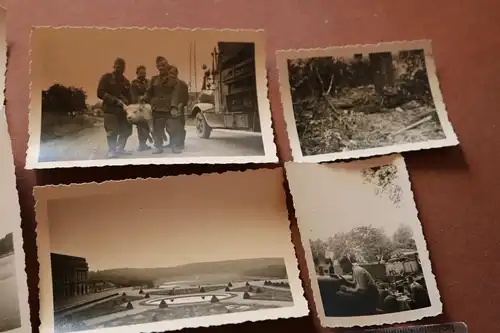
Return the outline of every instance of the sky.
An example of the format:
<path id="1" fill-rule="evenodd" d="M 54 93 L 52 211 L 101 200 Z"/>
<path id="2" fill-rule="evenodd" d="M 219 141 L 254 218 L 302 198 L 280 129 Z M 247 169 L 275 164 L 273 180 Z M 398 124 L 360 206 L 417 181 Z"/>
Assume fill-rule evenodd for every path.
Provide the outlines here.
<path id="1" fill-rule="evenodd" d="M 165 180 L 146 181 L 123 184 L 119 191 L 104 194 L 99 185 L 90 185 L 90 193 L 79 188 L 65 189 L 70 195 L 63 199 L 50 200 L 48 204 L 48 217 L 51 252 L 77 256 L 86 258 L 91 270 L 131 267 L 139 268 L 176 266 L 189 263 L 250 258 L 283 257 L 295 258 L 291 242 L 288 217 L 282 183 L 282 171 L 278 169 L 242 173 L 238 172 L 212 176 L 186 176 L 170 177 Z"/>
<path id="2" fill-rule="evenodd" d="M 198 92 L 201 88 L 203 74 L 201 68 L 204 63 L 211 68 L 212 58 L 210 54 L 220 41 L 253 41 L 251 34 L 231 31 L 216 32 L 207 30 L 177 30 L 155 29 L 105 29 L 65 28 L 56 29 L 44 28 L 36 28 L 32 36 L 32 92 L 48 89 L 53 83 L 58 83 L 68 86 L 82 87 L 88 94 L 88 103 L 92 104 L 98 101 L 96 94 L 97 85 L 101 75 L 112 70 L 114 60 L 118 57 L 124 58 L 126 62 L 126 77 L 130 80 L 135 79 L 135 70 L 138 65 L 145 65 L 149 76 L 156 75 L 155 58 L 159 55 L 165 56 L 170 64 L 176 65 L 179 70 L 179 77 L 188 83 L 191 81 L 193 90 L 196 82 Z M 192 69 L 190 74 L 190 47 L 192 43 L 196 43 L 196 64 L 191 65 Z M 196 66 L 196 80 L 193 74 Z"/>
<path id="3" fill-rule="evenodd" d="M 408 214 L 408 208 L 403 201 L 399 208 L 391 202 L 385 194 L 378 196 L 374 194 L 374 185 L 363 183 L 360 169 L 335 167 L 335 165 L 323 164 L 319 165 L 311 164 L 294 164 L 286 169 L 293 196 L 296 203 L 297 218 L 307 215 L 309 219 L 300 221 L 310 228 L 309 234 L 311 239 L 325 239 L 339 232 L 347 232 L 353 228 L 370 225 L 384 229 L 390 237 L 402 223 L 408 224 L 414 228 L 415 223 L 419 223 L 417 217 Z M 308 177 L 304 175 L 315 175 Z"/>

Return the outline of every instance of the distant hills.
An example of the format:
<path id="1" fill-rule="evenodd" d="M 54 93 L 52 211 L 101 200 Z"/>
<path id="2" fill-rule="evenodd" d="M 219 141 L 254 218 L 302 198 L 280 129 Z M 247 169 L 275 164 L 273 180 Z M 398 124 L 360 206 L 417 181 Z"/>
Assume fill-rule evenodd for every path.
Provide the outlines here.
<path id="1" fill-rule="evenodd" d="M 283 258 L 259 258 L 257 259 L 248 259 L 198 263 L 194 263 L 171 267 L 149 268 L 124 268 L 94 271 L 89 273 L 89 279 L 108 281 L 119 286 L 128 286 L 145 285 L 152 286 L 176 279 L 195 277 L 212 276 L 216 275 L 220 277 L 224 276 L 231 277 L 257 277 L 273 279 L 287 279 L 285 263 Z"/>

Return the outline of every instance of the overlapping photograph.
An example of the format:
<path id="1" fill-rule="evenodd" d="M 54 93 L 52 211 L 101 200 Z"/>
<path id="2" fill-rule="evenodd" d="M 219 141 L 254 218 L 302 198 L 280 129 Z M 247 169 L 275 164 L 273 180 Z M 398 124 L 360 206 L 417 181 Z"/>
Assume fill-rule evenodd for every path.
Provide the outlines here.
<path id="1" fill-rule="evenodd" d="M 281 92 L 286 122 L 294 160 L 300 162 L 317 162 L 373 156 L 406 151 L 457 145 L 458 141 L 448 117 L 440 90 L 430 42 L 426 41 L 386 43 L 371 45 L 336 47 L 322 49 L 278 51 Z"/>
<path id="2" fill-rule="evenodd" d="M 183 328 L 303 316 L 309 312 L 304 298 L 291 239 L 282 183 L 282 169 L 173 177 L 164 179 L 132 180 L 94 184 L 36 188 L 40 273 L 41 333 L 97 332 L 101 329 L 111 332 L 127 330 L 137 332 L 177 330 Z M 243 187 L 248 190 L 243 193 L 238 190 Z"/>
<path id="3" fill-rule="evenodd" d="M 27 164 L 28 168 L 43 168 L 138 164 L 228 163 L 277 162 L 276 149 L 273 140 L 265 63 L 264 35 L 262 31 L 164 29 L 35 28 L 31 37 L 31 81 L 30 136 Z"/>
<path id="4" fill-rule="evenodd" d="M 286 168 L 305 253 L 318 316 L 323 326 L 334 327 L 362 326 L 406 322 L 440 314 L 442 310 L 439 293 L 428 256 L 426 244 L 418 217 L 403 157 L 396 155 L 384 157 L 335 165 L 287 163 Z"/>
<path id="5" fill-rule="evenodd" d="M 0 6 L 0 120 L 0 182 L 2 186 L 0 190 L 0 213 L 2 217 L 0 224 L 0 332 L 18 333 L 31 332 L 29 312 L 27 280 L 25 270 L 25 253 L 24 255 L 18 192 L 16 188 L 16 180 L 11 142 L 9 135 L 4 105 L 5 73 L 7 57 L 6 28 L 6 10 Z"/>

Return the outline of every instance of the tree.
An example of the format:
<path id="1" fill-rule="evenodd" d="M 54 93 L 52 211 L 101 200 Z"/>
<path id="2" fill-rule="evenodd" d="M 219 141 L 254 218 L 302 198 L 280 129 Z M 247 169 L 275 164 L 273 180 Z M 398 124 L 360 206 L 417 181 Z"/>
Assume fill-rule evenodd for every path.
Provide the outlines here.
<path id="1" fill-rule="evenodd" d="M 397 183 L 398 175 L 398 170 L 396 166 L 392 164 L 389 165 L 386 165 L 364 169 L 362 172 L 363 181 L 368 184 L 371 184 L 375 186 L 375 194 L 378 196 L 385 194 L 398 208 L 401 202 L 402 190 L 401 186 Z"/>
<path id="2" fill-rule="evenodd" d="M 73 112 L 82 112 L 86 109 L 87 105 L 86 103 L 87 95 L 82 88 L 69 87 L 59 84 L 54 84 L 45 91 L 42 92 L 42 112 L 51 112 L 67 114 Z"/>
<path id="3" fill-rule="evenodd" d="M 378 94 L 384 94 L 384 88 L 388 85 L 394 85 L 394 76 L 393 61 L 391 52 L 379 52 L 377 53 L 370 53 L 369 56 L 370 60 L 370 64 L 372 71 L 373 77 L 373 81 L 375 89 Z"/>
<path id="4" fill-rule="evenodd" d="M 417 250 L 416 244 L 414 239 L 413 236 L 413 232 L 410 226 L 403 224 L 402 223 L 394 233 L 392 238 L 394 248 L 399 249 L 410 249 Z"/>
<path id="5" fill-rule="evenodd" d="M 310 240 L 310 245 L 314 264 L 317 265 L 321 263 L 325 262 L 326 258 L 325 255 L 326 245 L 322 240 L 318 239 L 316 240 Z"/>

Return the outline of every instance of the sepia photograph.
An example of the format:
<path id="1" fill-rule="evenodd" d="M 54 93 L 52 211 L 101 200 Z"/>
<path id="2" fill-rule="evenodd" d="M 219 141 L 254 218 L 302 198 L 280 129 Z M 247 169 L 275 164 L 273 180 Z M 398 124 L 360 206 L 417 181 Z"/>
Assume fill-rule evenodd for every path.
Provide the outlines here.
<path id="1" fill-rule="evenodd" d="M 408 175 L 403 158 L 397 154 L 385 157 L 339 164 L 309 164 L 287 163 L 286 168 L 301 235 L 318 315 L 323 326 L 332 327 L 364 326 L 406 322 L 440 314 L 442 310 L 439 293 L 429 259 L 425 241 L 412 194 Z"/>
<path id="2" fill-rule="evenodd" d="M 320 162 L 373 156 L 399 152 L 458 145 L 458 141 L 451 124 L 441 95 L 430 42 L 426 41 L 385 43 L 374 45 L 352 46 L 292 51 L 278 51 L 278 55 L 282 101 L 294 159 L 298 162 Z"/>
<path id="3" fill-rule="evenodd" d="M 218 174 L 179 176 L 160 179 L 145 179 L 89 184 L 39 187 L 34 190 L 37 203 L 37 240 L 40 268 L 41 333 L 62 333 L 106 330 L 107 332 L 128 330 L 134 332 L 170 331 L 185 328 L 304 316 L 308 314 L 307 302 L 304 298 L 291 236 L 284 194 L 282 168 Z M 242 187 L 249 189 L 245 193 L 233 194 Z M 141 192 L 140 198 L 130 194 Z"/>
<path id="4" fill-rule="evenodd" d="M 31 332 L 29 312 L 27 280 L 25 270 L 25 256 L 23 248 L 19 200 L 17 189 L 13 154 L 4 105 L 5 105 L 5 77 L 7 57 L 6 28 L 6 9 L 0 6 L 0 71 L 1 75 L 0 86 L 0 181 L 2 185 L 0 189 L 0 213 L 2 217 L 0 225 L 0 332 L 19 333 Z"/>
<path id="5" fill-rule="evenodd" d="M 140 164 L 229 163 L 261 163 L 278 161 L 271 123 L 270 105 L 268 100 L 264 32 L 247 30 L 111 28 L 40 28 L 32 29 L 31 42 L 31 84 L 30 133 L 27 164 L 30 169 Z"/>

